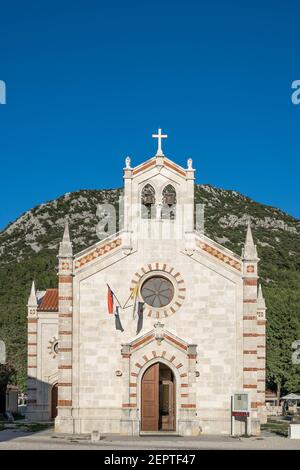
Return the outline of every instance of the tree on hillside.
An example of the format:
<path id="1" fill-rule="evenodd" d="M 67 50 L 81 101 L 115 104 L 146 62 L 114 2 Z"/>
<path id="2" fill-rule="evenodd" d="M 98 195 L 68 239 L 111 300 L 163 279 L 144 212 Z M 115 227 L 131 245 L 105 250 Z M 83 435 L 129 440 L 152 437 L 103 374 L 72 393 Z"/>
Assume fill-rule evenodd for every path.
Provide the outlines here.
<path id="1" fill-rule="evenodd" d="M 5 386 L 11 382 L 15 374 L 15 370 L 13 366 L 8 363 L 4 364 L 0 364 L 0 387 Z"/>
<path id="2" fill-rule="evenodd" d="M 14 367 L 7 363 L 5 364 L 0 364 L 0 410 L 2 413 L 5 409 L 5 405 L 6 393 L 7 385 L 13 381 L 16 373 Z"/>
<path id="3" fill-rule="evenodd" d="M 300 365 L 293 364 L 292 359 L 293 350 L 292 347 L 294 341 L 300 339 L 300 329 L 297 312 L 299 305 L 300 292 L 290 289 L 274 288 L 265 288 L 268 309 L 267 316 L 267 378 L 268 386 L 277 392 L 277 398 L 278 404 L 281 394 L 292 392 L 300 393 Z"/>

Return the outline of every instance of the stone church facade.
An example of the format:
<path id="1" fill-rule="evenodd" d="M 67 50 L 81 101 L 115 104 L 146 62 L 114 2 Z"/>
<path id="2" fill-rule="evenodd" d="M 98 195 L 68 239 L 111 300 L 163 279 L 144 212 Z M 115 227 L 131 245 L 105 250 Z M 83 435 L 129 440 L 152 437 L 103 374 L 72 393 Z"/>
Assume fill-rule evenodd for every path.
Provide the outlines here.
<path id="1" fill-rule="evenodd" d="M 55 417 L 55 431 L 65 433 L 90 433 L 95 430 L 105 433 L 137 435 L 143 432 L 172 431 L 180 435 L 197 435 L 201 433 L 231 433 L 231 396 L 238 391 L 250 393 L 252 432 L 258 434 L 265 404 L 265 340 L 266 308 L 261 289 L 258 285 L 258 257 L 249 224 L 242 256 L 237 255 L 194 229 L 194 190 L 195 172 L 190 159 L 185 169 L 163 155 L 160 143 L 156 156 L 133 168 L 127 157 L 124 172 L 124 214 L 123 229 L 74 256 L 67 222 L 59 251 L 58 289 L 36 290 L 33 284 L 28 304 L 28 418 L 34 420 L 48 420 Z M 112 289 L 120 304 L 119 317 L 124 331 L 116 329 L 115 315 L 107 312 L 107 284 Z M 130 305 L 138 301 L 143 305 L 143 323 L 141 331 L 137 334 L 137 318 Z M 125 304 L 132 292 L 134 299 L 130 300 L 128 309 Z"/>

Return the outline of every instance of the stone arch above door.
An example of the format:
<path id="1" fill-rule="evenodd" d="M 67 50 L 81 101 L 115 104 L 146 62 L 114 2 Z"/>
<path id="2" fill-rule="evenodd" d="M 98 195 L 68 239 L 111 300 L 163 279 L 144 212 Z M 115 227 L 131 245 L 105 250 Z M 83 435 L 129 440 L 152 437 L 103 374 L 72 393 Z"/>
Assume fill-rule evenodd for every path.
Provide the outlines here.
<path id="1" fill-rule="evenodd" d="M 149 366 L 156 362 L 163 362 L 173 371 L 177 384 L 177 401 L 179 410 L 196 410 L 196 399 L 195 386 L 196 378 L 197 346 L 193 344 L 189 344 L 185 341 L 177 337 L 167 330 L 164 329 L 164 325 L 159 322 L 154 325 L 154 329 L 130 343 L 122 345 L 123 379 L 123 399 L 122 408 L 139 412 L 140 404 L 140 387 L 142 375 Z"/>

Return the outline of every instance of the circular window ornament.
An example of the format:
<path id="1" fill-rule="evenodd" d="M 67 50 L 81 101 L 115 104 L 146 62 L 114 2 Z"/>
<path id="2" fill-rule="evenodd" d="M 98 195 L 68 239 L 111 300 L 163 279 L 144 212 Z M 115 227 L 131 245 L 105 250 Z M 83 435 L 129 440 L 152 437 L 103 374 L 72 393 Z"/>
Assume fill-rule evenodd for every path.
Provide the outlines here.
<path id="1" fill-rule="evenodd" d="M 180 309 L 184 301 L 186 293 L 185 283 L 180 273 L 174 268 L 164 263 L 153 263 L 142 266 L 135 274 L 131 282 L 130 291 L 138 291 L 138 299 L 144 302 L 144 315 L 158 319 L 167 317 L 173 314 Z"/>
<path id="2" fill-rule="evenodd" d="M 145 280 L 141 288 L 141 296 L 145 303 L 151 307 L 157 308 L 161 308 L 167 306 L 172 300 L 174 296 L 174 286 L 170 280 L 160 275 L 156 275 Z"/>
<path id="3" fill-rule="evenodd" d="M 58 340 L 56 337 L 53 337 L 51 341 L 49 341 L 48 350 L 49 350 L 49 354 L 54 358 L 57 356 L 59 347 Z"/>

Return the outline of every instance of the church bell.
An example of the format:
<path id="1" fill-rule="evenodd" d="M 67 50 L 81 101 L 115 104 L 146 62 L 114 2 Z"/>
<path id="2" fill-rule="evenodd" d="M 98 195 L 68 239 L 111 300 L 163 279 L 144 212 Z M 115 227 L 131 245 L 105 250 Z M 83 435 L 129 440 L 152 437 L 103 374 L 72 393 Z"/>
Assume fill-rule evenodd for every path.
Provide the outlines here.
<path id="1" fill-rule="evenodd" d="M 143 199 L 143 203 L 146 205 L 150 205 L 155 204 L 155 199 L 153 194 L 149 193 L 147 194 L 145 194 Z"/>
<path id="2" fill-rule="evenodd" d="M 166 193 L 164 197 L 164 203 L 168 205 L 172 205 L 176 204 L 176 200 L 175 195 L 174 193 Z"/>

